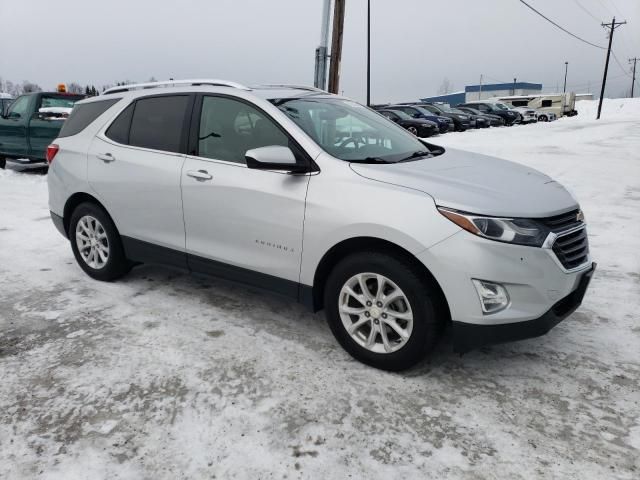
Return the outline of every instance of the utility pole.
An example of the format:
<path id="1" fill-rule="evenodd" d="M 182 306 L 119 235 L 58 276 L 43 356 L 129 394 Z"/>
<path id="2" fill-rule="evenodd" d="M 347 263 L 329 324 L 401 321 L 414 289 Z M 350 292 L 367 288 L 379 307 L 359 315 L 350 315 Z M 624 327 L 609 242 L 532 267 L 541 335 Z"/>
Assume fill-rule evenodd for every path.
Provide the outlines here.
<path id="1" fill-rule="evenodd" d="M 631 98 L 635 97 L 634 96 L 634 88 L 636 76 L 636 63 L 638 59 L 636 56 L 635 58 L 629 59 L 629 61 L 630 65 L 633 61 L 633 72 L 632 79 L 631 94 Z"/>
<path id="2" fill-rule="evenodd" d="M 345 8 L 345 0 L 335 0 L 334 6 L 332 34 L 331 57 L 329 75 L 329 83 L 328 88 L 330 93 L 338 94 L 339 88 L 339 76 L 342 48 L 343 32 Z"/>
<path id="3" fill-rule="evenodd" d="M 516 85 L 517 78 L 514 78 L 513 84 L 512 95 L 515 95 Z"/>
<path id="4" fill-rule="evenodd" d="M 613 35 L 616 28 L 627 23 L 625 22 L 627 21 L 615 23 L 615 17 L 613 17 L 612 22 L 609 24 L 602 23 L 601 25 L 609 29 L 609 40 L 604 71 L 600 97 L 599 102 L 597 113 L 597 119 L 600 119 L 602 106 L 605 90 L 607 76 L 610 57 L 612 44 Z"/>
<path id="5" fill-rule="evenodd" d="M 370 90 L 371 86 L 370 77 L 370 48 L 371 18 L 370 14 L 371 6 L 370 0 L 368 0 L 367 3 L 367 89 L 366 102 L 367 106 L 371 106 L 370 97 Z"/>
<path id="6" fill-rule="evenodd" d="M 326 89 L 327 68 L 328 52 L 328 41 L 330 17 L 330 12 L 331 0 L 324 0 L 322 14 L 321 32 L 320 39 L 320 43 L 316 50 L 314 84 L 315 87 L 324 90 Z"/>
<path id="7" fill-rule="evenodd" d="M 479 88 L 479 93 L 478 100 L 481 100 L 482 88 L 483 75 L 481 73 L 480 77 Z"/>
<path id="8" fill-rule="evenodd" d="M 568 67 L 568 63 L 569 62 L 565 61 L 565 73 L 564 82 L 563 93 L 566 93 L 567 77 Z"/>

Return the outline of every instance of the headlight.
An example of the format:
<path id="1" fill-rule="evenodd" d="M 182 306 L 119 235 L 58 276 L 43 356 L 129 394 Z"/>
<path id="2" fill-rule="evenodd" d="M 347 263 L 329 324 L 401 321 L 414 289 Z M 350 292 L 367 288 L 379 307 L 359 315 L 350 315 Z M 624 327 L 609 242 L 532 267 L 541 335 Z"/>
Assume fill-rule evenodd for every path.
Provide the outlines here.
<path id="1" fill-rule="evenodd" d="M 521 245 L 541 247 L 549 233 L 548 229 L 534 220 L 518 218 L 504 218 L 481 216 L 438 207 L 441 214 L 462 228 L 476 235 L 489 239 L 497 241 Z"/>

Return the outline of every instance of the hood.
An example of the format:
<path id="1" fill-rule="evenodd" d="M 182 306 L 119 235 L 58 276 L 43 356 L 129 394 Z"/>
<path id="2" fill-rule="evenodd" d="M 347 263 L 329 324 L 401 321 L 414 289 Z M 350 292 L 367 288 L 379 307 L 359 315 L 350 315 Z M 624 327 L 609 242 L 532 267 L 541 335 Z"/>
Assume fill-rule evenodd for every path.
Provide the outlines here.
<path id="1" fill-rule="evenodd" d="M 445 153 L 439 156 L 416 161 L 391 164 L 351 164 L 351 168 L 359 175 L 373 180 L 402 186 L 421 191 L 431 196 L 437 205 L 468 212 L 485 215 L 511 217 L 540 218 L 557 215 L 578 208 L 577 202 L 564 187 L 543 173 L 528 167 L 502 159 L 454 149 L 447 149 Z"/>

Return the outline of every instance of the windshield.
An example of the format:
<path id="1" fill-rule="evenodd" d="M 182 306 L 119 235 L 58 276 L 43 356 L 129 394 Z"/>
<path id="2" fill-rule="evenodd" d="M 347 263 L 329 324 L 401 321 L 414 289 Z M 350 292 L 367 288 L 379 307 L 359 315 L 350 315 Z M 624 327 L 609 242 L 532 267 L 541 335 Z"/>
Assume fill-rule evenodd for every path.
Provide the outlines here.
<path id="1" fill-rule="evenodd" d="M 272 100 L 270 101 L 286 114 L 324 150 L 331 155 L 342 160 L 371 163 L 393 163 L 430 154 L 426 146 L 405 130 L 377 113 L 364 106 L 352 101 L 341 99 L 315 98 Z M 423 155 L 414 155 L 419 152 Z"/>
<path id="2" fill-rule="evenodd" d="M 41 104 L 40 108 L 60 107 L 67 108 L 73 108 L 74 103 L 84 98 L 80 96 L 64 96 L 66 97 L 58 96 L 53 96 L 49 97 L 45 96 L 46 97 L 42 97 Z"/>
<path id="3" fill-rule="evenodd" d="M 498 109 L 503 110 L 509 110 L 509 109 L 505 104 L 501 103 L 496 103 L 494 104 Z"/>
<path id="4" fill-rule="evenodd" d="M 392 112 L 398 116 L 400 118 L 404 120 L 413 120 L 413 118 L 411 116 L 404 112 L 399 110 L 392 110 Z"/>
<path id="5" fill-rule="evenodd" d="M 419 107 L 429 112 L 437 114 L 441 113 L 441 110 L 438 108 L 432 105 L 422 105 Z"/>

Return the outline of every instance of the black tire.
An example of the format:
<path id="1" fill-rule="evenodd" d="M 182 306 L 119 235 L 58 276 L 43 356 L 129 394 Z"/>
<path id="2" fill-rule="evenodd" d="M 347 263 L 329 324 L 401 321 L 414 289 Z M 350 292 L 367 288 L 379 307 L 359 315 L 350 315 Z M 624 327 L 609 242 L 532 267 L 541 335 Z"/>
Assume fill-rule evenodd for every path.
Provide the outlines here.
<path id="1" fill-rule="evenodd" d="M 538 121 L 545 122 L 549 121 L 548 120 L 547 116 L 545 115 L 541 115 L 538 117 Z"/>
<path id="2" fill-rule="evenodd" d="M 130 271 L 132 265 L 126 258 L 119 233 L 116 227 L 110 217 L 104 209 L 98 205 L 90 202 L 85 202 L 76 207 L 71 216 L 68 234 L 74 255 L 80 267 L 91 277 L 97 280 L 104 281 L 113 281 L 123 276 Z M 85 260 L 81 256 L 77 243 L 75 234 L 78 222 L 86 215 L 90 215 L 99 221 L 105 231 L 109 248 L 109 254 L 106 262 L 104 266 L 98 269 L 89 266 Z"/>
<path id="3" fill-rule="evenodd" d="M 0 157 L 0 169 L 5 169 L 6 167 L 6 158 L 4 157 Z"/>
<path id="4" fill-rule="evenodd" d="M 439 318 L 436 307 L 437 301 L 434 290 L 412 265 L 398 257 L 374 251 L 353 254 L 345 258 L 336 265 L 327 280 L 324 295 L 324 304 L 327 320 L 334 335 L 343 348 L 356 359 L 375 368 L 391 371 L 398 371 L 406 369 L 414 365 L 426 356 L 434 347 L 439 337 L 445 322 L 443 318 Z M 366 272 L 377 273 L 383 275 L 396 284 L 404 293 L 409 302 L 413 315 L 413 329 L 409 338 L 399 350 L 391 353 L 379 353 L 373 352 L 358 344 L 345 329 L 339 313 L 339 297 L 343 286 L 352 276 Z"/>

